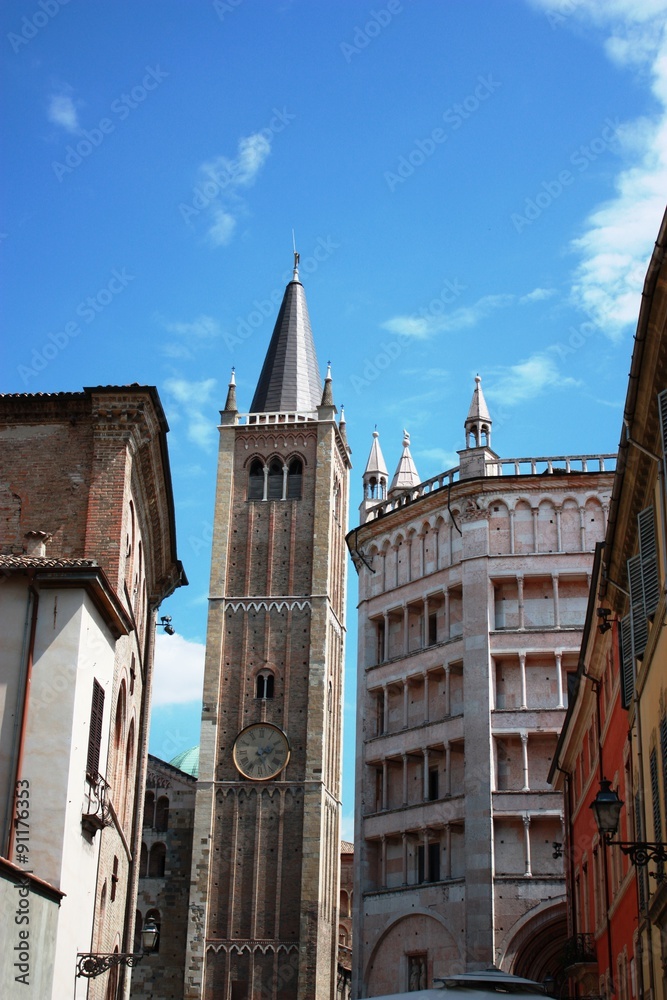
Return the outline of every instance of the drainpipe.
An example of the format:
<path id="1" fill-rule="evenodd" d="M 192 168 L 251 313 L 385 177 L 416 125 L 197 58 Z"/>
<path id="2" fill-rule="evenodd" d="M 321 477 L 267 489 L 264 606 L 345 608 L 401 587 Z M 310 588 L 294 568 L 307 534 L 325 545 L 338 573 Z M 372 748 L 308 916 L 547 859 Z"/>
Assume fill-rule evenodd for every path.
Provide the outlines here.
<path id="1" fill-rule="evenodd" d="M 7 809 L 3 834 L 3 842 L 6 846 L 5 856 L 11 861 L 15 834 L 14 816 L 16 812 L 18 785 L 22 770 L 27 722 L 37 620 L 38 615 L 39 595 L 31 582 L 28 588 L 28 600 L 25 621 L 14 728 L 13 746 L 17 747 L 15 762 L 10 772 L 14 776 L 8 790 Z"/>

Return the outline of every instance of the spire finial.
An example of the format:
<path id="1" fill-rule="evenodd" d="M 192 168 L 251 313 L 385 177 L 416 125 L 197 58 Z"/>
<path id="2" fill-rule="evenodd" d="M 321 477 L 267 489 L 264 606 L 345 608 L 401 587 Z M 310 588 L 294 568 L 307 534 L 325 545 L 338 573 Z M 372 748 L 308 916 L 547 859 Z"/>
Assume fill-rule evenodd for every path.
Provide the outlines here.
<path id="1" fill-rule="evenodd" d="M 327 362 L 327 372 L 325 380 L 322 398 L 320 406 L 326 406 L 333 407 L 334 405 L 332 387 L 331 362 Z"/>
<path id="2" fill-rule="evenodd" d="M 293 244 L 294 264 L 293 271 L 293 280 L 298 282 L 299 278 L 298 271 L 300 256 L 296 249 L 295 232 L 292 228 Z"/>

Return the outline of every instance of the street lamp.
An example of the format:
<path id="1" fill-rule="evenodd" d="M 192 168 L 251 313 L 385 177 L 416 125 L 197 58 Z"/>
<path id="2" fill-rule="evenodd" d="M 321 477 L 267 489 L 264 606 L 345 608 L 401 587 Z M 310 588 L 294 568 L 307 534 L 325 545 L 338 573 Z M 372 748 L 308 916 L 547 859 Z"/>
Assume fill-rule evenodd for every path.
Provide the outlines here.
<path id="1" fill-rule="evenodd" d="M 82 977 L 92 979 L 117 966 L 125 966 L 132 967 L 139 963 L 144 956 L 154 951 L 159 934 L 158 928 L 153 917 L 148 917 L 141 931 L 142 951 L 135 953 L 113 953 L 109 954 L 91 953 L 78 953 L 77 958 L 77 967 L 76 978 Z"/>
<path id="2" fill-rule="evenodd" d="M 612 840 L 618 829 L 621 808 L 624 804 L 615 790 L 611 790 L 611 782 L 604 777 L 600 783 L 600 788 L 594 800 L 590 806 L 594 813 L 598 829 L 606 843 L 618 846 L 624 854 L 630 857 L 632 864 L 638 867 L 645 867 L 652 861 L 662 866 L 667 860 L 667 844 L 660 842 L 624 842 Z M 662 871 L 649 873 L 658 881 L 663 882 L 667 881 L 667 876 Z"/>

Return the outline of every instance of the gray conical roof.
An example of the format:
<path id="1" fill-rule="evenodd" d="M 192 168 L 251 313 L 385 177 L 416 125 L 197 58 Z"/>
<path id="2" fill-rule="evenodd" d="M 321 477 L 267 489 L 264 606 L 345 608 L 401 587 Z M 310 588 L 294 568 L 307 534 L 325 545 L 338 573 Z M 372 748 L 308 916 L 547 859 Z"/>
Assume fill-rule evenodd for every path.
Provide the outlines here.
<path id="1" fill-rule="evenodd" d="M 390 492 L 412 489 L 420 484 L 420 478 L 410 451 L 410 436 L 408 432 L 404 430 L 403 443 L 403 450 L 396 469 L 390 488 Z"/>
<path id="2" fill-rule="evenodd" d="M 481 421 L 490 422 L 491 419 L 487 404 L 482 391 L 481 384 L 481 377 L 476 374 L 475 381 L 476 384 L 468 414 L 467 421 Z"/>
<path id="3" fill-rule="evenodd" d="M 259 380 L 251 406 L 250 412 L 315 412 L 322 399 L 322 386 L 304 290 L 296 275 L 286 288 Z"/>

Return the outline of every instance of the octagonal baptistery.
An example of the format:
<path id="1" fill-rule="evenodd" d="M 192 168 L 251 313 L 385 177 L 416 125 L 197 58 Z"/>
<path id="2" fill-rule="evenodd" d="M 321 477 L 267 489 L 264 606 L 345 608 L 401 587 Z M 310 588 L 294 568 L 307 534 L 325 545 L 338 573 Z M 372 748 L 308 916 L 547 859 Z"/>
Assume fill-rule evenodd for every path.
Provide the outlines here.
<path id="1" fill-rule="evenodd" d="M 501 459 L 491 448 L 491 421 L 478 378 L 465 427 L 467 443 L 457 468 L 421 483 L 411 454 L 408 434 L 391 485 L 376 431 L 364 479 L 359 525 L 346 536 L 359 579 L 353 995 L 361 997 L 431 986 L 435 977 L 496 966 L 537 981 L 557 972 L 558 956 L 566 936 L 564 862 L 554 857 L 553 841 L 562 841 L 563 800 L 546 782 L 567 702 L 567 678 L 576 668 L 586 608 L 594 545 L 604 538 L 615 455 Z"/>

